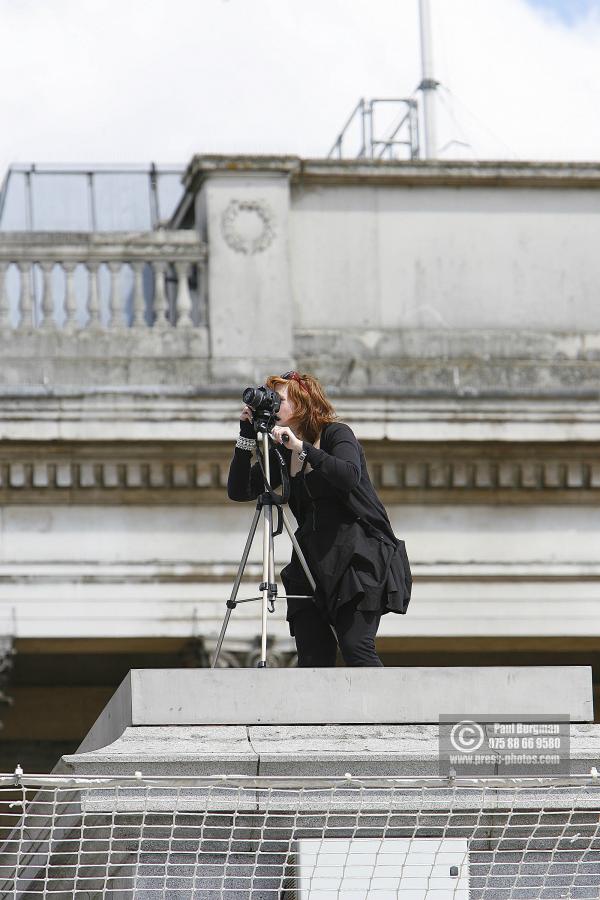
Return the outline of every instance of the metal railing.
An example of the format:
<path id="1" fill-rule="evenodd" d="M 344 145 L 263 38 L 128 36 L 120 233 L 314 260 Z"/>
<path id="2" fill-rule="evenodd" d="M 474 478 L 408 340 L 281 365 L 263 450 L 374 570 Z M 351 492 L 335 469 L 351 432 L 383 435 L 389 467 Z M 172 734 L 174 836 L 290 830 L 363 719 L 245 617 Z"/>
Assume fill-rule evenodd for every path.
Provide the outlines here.
<path id="1" fill-rule="evenodd" d="M 328 158 L 340 158 L 397 159 L 400 148 L 405 148 L 409 159 L 418 159 L 420 154 L 419 141 L 418 106 L 416 100 L 409 98 L 376 98 L 368 100 L 362 97 L 347 120 L 328 154 Z M 347 150 L 353 129 L 358 129 L 358 149 Z M 389 114 L 383 123 L 382 114 L 384 110 Z"/>

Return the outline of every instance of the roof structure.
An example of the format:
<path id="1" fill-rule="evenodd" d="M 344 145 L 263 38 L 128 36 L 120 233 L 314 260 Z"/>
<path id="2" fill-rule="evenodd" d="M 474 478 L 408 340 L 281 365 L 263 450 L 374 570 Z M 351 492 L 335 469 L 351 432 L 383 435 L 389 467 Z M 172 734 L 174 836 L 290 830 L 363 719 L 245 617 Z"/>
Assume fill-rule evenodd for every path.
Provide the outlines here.
<path id="1" fill-rule="evenodd" d="M 69 165 L 65 164 L 43 165 L 30 163 L 11 165 L 0 188 L 0 231 L 56 231 L 99 232 L 152 230 L 171 217 L 183 193 L 181 179 L 185 165 L 170 165 L 158 166 L 153 163 L 138 165 Z"/>

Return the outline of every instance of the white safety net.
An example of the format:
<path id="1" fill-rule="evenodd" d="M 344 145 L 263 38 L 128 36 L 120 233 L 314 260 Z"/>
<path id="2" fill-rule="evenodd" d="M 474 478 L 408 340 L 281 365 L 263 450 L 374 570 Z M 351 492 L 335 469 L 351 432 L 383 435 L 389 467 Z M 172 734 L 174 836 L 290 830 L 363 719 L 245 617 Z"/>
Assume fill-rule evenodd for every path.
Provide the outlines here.
<path id="1" fill-rule="evenodd" d="M 0 898 L 170 898 L 174 900 L 249 900 L 467 900 L 597 900 L 600 896 L 600 783 L 592 775 L 557 778 L 358 778 L 347 776 L 341 778 L 223 777 L 191 778 L 0 776 Z"/>

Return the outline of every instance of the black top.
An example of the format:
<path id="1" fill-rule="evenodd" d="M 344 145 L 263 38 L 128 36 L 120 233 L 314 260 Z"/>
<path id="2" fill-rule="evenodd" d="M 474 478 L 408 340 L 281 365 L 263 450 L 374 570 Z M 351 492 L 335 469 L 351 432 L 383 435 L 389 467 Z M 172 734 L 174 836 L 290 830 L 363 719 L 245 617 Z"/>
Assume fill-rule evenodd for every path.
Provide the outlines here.
<path id="1" fill-rule="evenodd" d="M 296 535 L 317 585 L 315 599 L 334 623 L 336 611 L 343 603 L 358 598 L 358 608 L 383 613 L 391 611 L 405 613 L 409 601 L 412 581 L 404 543 L 396 538 L 385 509 L 370 480 L 363 449 L 348 425 L 336 421 L 323 426 L 319 448 L 303 442 L 312 471 L 305 474 L 304 470 L 290 478 L 289 506 L 298 523 Z M 255 499 L 264 491 L 263 477 L 258 463 L 251 465 L 251 452 L 236 448 L 231 464 L 228 481 L 228 494 L 231 500 L 244 501 Z M 281 573 L 287 594 L 310 593 L 310 588 L 294 551 L 291 562 Z M 275 452 L 270 448 L 271 485 L 280 486 L 280 474 Z M 288 600 L 288 620 L 309 601 Z M 277 445 L 289 469 L 292 451 L 281 445 Z M 242 422 L 242 433 L 249 434 L 250 426 Z"/>

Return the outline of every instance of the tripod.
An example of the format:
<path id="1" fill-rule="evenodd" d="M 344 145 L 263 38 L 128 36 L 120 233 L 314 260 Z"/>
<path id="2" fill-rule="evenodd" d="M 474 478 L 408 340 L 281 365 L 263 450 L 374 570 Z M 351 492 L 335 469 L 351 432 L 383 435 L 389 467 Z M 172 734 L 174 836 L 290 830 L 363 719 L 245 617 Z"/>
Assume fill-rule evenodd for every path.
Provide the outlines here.
<path id="1" fill-rule="evenodd" d="M 259 496 L 248 536 L 237 572 L 217 644 L 211 667 L 216 667 L 232 610 L 240 603 L 262 600 L 261 656 L 257 667 L 262 668 L 267 666 L 267 612 L 274 612 L 277 595 L 277 585 L 275 581 L 274 537 L 282 533 L 284 525 L 290 538 L 301 565 L 313 591 L 316 586 L 305 558 L 283 508 L 287 498 L 276 495 L 270 487 L 269 434 L 265 428 L 256 434 L 257 446 L 262 442 L 263 471 L 266 490 Z M 237 595 L 261 514 L 263 518 L 263 560 L 262 581 L 259 587 L 260 595 L 238 600 Z M 273 507 L 277 508 L 278 518 L 277 529 L 273 530 Z M 312 595 L 289 595 L 291 599 L 312 599 Z"/>

